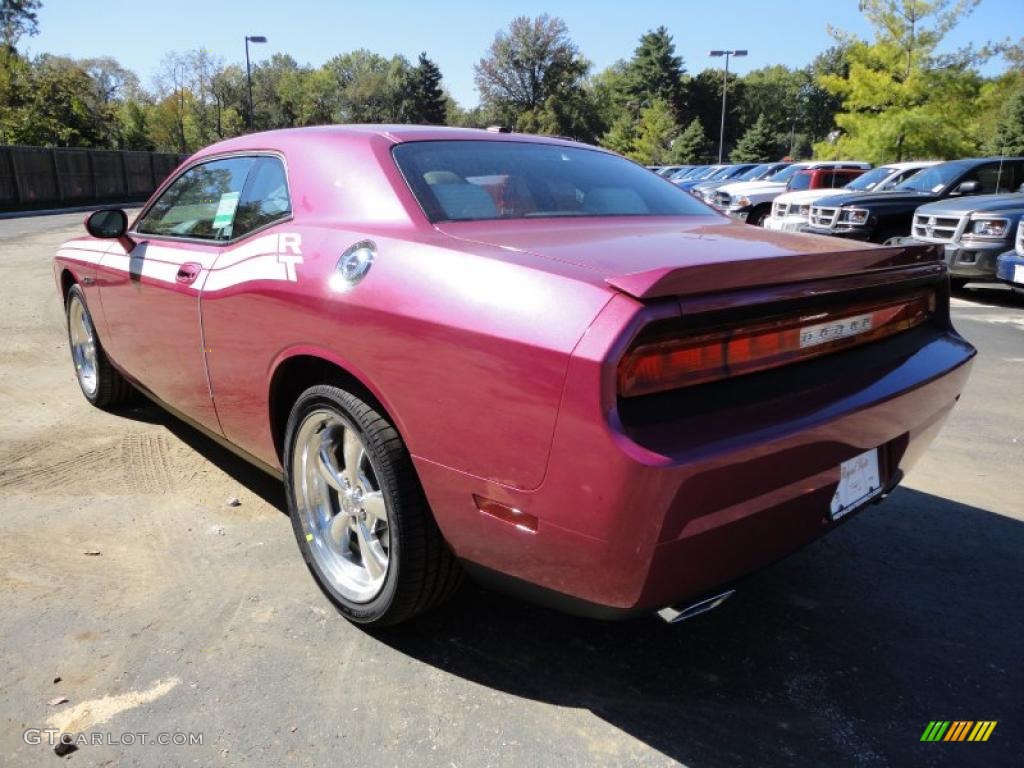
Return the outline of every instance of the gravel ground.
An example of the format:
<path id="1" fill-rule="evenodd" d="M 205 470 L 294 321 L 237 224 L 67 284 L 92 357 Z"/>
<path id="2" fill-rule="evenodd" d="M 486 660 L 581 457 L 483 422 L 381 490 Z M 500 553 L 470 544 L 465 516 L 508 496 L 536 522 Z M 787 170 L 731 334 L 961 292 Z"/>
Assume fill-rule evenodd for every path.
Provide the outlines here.
<path id="1" fill-rule="evenodd" d="M 278 484 L 150 404 L 114 415 L 88 407 L 74 381 L 50 259 L 58 243 L 80 232 L 81 214 L 0 220 L 0 595 L 0 766 L 40 766 L 59 759 L 46 744 L 26 744 L 25 729 L 58 728 L 98 739 L 66 757 L 76 765 L 541 766 L 559 765 L 834 766 L 1022 765 L 1024 700 L 1020 646 L 1024 631 L 1024 393 L 1024 302 L 999 288 L 969 289 L 953 308 L 957 325 L 981 350 L 970 386 L 935 446 L 899 492 L 820 542 L 752 579 L 721 610 L 671 628 L 654 619 L 608 624 L 573 619 L 468 585 L 451 604 L 412 626 L 372 635 L 341 620 L 318 592 L 298 556 Z M 925 725 L 933 720 L 998 720 L 988 743 L 920 744 Z M 162 733 L 195 734 L 201 745 L 151 744 Z"/>

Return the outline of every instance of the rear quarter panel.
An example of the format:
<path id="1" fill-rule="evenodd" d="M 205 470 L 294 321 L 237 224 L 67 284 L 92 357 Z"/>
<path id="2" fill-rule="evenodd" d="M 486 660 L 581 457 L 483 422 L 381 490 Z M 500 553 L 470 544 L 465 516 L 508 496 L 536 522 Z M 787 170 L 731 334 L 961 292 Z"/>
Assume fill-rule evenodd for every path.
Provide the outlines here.
<path id="1" fill-rule="evenodd" d="M 414 457 L 517 488 L 536 488 L 543 478 L 570 353 L 610 296 L 610 291 L 538 270 L 488 245 L 456 245 L 439 234 L 395 232 L 379 228 L 350 229 L 286 223 L 278 229 L 301 236 L 302 262 L 296 266 L 297 281 L 259 280 L 203 293 L 202 308 L 209 372 L 225 437 L 274 467 L 280 463 L 270 435 L 270 384 L 277 366 L 295 355 L 318 355 L 346 369 L 372 391 L 390 413 Z M 352 244 L 368 238 L 377 244 L 377 256 L 366 278 L 345 293 L 331 288 L 330 277 L 341 254 Z"/>

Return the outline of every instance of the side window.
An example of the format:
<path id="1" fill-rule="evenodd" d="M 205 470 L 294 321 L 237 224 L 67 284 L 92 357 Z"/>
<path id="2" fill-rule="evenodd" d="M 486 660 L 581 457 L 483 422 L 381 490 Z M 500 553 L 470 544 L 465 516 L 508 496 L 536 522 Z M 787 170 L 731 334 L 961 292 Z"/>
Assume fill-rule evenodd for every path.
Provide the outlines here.
<path id="1" fill-rule="evenodd" d="M 975 180 L 980 182 L 981 186 L 980 194 L 993 194 L 1003 192 L 1015 191 L 1019 183 L 1013 184 L 1019 175 L 1014 161 L 999 163 L 988 163 L 977 168 L 965 176 L 963 180 Z"/>
<path id="2" fill-rule="evenodd" d="M 287 181 L 283 164 L 279 158 L 270 156 L 256 158 L 241 195 L 234 221 L 233 236 L 237 237 L 248 233 L 274 222 L 288 217 L 291 213 L 291 207 Z"/>
<path id="3" fill-rule="evenodd" d="M 174 181 L 151 207 L 136 228 L 137 233 L 205 239 L 216 241 L 231 239 L 236 211 L 246 178 L 255 160 L 249 156 L 211 161 L 191 168 Z"/>

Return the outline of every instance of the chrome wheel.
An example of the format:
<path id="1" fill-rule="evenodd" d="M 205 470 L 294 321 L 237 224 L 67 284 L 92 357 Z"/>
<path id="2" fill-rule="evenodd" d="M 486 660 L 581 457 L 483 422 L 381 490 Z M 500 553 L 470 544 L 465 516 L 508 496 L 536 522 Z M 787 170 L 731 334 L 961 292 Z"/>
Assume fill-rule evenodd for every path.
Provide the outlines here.
<path id="1" fill-rule="evenodd" d="M 81 299 L 77 296 L 71 296 L 68 312 L 69 333 L 73 360 L 80 385 L 87 396 L 92 397 L 96 395 L 98 384 L 96 341 L 95 333 L 87 311 Z"/>
<path id="2" fill-rule="evenodd" d="M 390 564 L 389 514 L 373 462 L 360 434 L 349 421 L 333 410 L 316 409 L 304 418 L 297 432 L 292 455 L 291 476 L 293 480 L 296 510 L 305 540 L 322 576 L 345 598 L 356 603 L 368 603 L 379 594 L 384 584 Z"/>

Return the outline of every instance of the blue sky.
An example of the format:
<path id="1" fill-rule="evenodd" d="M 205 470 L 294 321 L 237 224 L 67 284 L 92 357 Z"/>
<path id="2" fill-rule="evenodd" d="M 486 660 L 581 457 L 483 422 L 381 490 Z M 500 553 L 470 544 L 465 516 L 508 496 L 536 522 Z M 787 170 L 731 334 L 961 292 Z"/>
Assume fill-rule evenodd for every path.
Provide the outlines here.
<path id="1" fill-rule="evenodd" d="M 77 58 L 111 55 L 136 72 L 147 86 L 166 51 L 208 48 L 229 62 L 244 62 L 244 35 L 266 35 L 269 43 L 252 47 L 255 60 L 277 52 L 290 53 L 298 62 L 319 65 L 335 54 L 361 47 L 386 55 L 402 53 L 412 60 L 423 50 L 439 64 L 450 92 L 466 107 L 478 101 L 472 69 L 499 30 L 514 16 L 547 13 L 562 17 L 583 54 L 599 69 L 631 54 L 641 33 L 662 24 L 668 27 L 689 71 L 694 72 L 715 63 L 705 56 L 709 48 L 748 48 L 751 56 L 735 61 L 738 72 L 778 63 L 800 67 L 829 45 L 828 24 L 865 35 L 870 31 L 857 10 L 857 0 L 677 0 L 668 3 L 651 0 L 592 0 L 585 2 L 520 0 L 510 3 L 475 0 L 341 2 L 337 0 L 191 0 L 45 0 L 40 15 L 40 35 L 20 43 L 32 53 L 66 54 Z M 1024 0 L 983 0 L 973 14 L 946 39 L 943 48 L 954 49 L 972 42 L 977 44 L 1024 32 Z M 988 75 L 1002 70 L 1003 63 L 997 60 L 985 67 Z"/>

